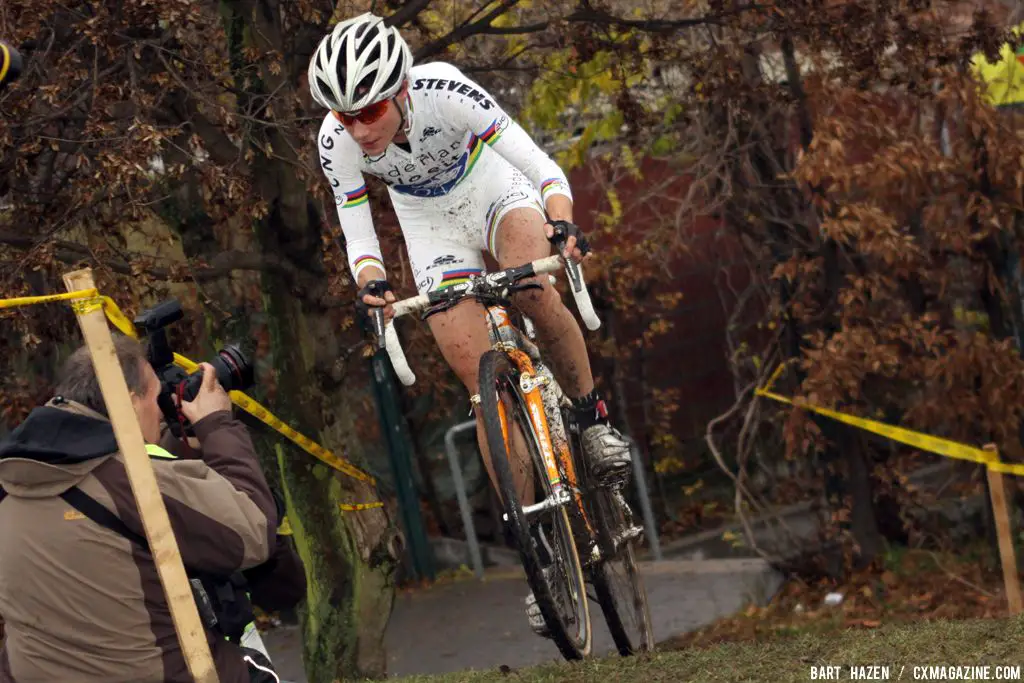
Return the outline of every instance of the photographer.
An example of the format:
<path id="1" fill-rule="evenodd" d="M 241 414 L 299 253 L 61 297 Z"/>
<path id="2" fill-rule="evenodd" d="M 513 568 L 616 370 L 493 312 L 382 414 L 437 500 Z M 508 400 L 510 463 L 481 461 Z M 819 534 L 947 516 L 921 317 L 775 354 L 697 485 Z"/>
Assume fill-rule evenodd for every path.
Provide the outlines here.
<path id="1" fill-rule="evenodd" d="M 55 398 L 34 411 L 0 446 L 0 611 L 6 622 L 6 640 L 0 654 L 0 683 L 28 683 L 47 681 L 158 683 L 191 681 L 126 473 L 87 347 L 72 353 L 59 374 Z M 157 480 L 188 575 L 226 577 L 267 564 L 277 543 L 278 512 L 244 425 L 232 418 L 230 399 L 205 363 L 203 381 L 195 400 L 181 403 L 181 411 L 193 425 L 203 459 L 178 459 L 157 446 L 149 447 Z M 139 342 L 115 334 L 114 345 L 145 440 L 155 445 L 161 440 L 160 384 Z M 222 683 L 248 683 L 253 679 L 241 648 L 208 625 L 210 648 Z"/>
<path id="2" fill-rule="evenodd" d="M 258 677 L 261 667 L 272 667 L 264 645 L 252 619 L 253 615 L 247 610 L 249 601 L 267 613 L 292 609 L 306 596 L 306 580 L 303 565 L 288 535 L 279 534 L 269 560 L 228 579 L 236 581 L 240 577 L 243 581 L 246 600 L 240 600 L 239 609 L 227 609 L 228 614 L 220 613 L 221 631 L 227 630 L 231 632 L 230 639 L 248 649 L 254 649 L 268 658 L 265 662 L 249 650 L 245 653 L 253 659 L 250 669 L 253 674 L 252 683 L 275 682 L 277 677 Z M 201 457 L 200 445 L 194 437 L 189 437 L 185 443 L 173 435 L 165 423 L 160 445 L 176 458 L 188 459 Z M 284 503 L 275 495 L 279 522 L 285 518 Z"/>

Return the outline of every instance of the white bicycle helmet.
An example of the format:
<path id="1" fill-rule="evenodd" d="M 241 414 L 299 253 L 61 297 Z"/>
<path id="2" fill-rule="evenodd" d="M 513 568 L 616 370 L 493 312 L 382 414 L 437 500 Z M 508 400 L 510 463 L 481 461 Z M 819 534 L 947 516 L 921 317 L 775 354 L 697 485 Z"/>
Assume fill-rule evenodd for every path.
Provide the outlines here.
<path id="1" fill-rule="evenodd" d="M 396 28 L 386 26 L 381 18 L 369 12 L 337 24 L 333 31 L 322 39 L 311 60 L 308 69 L 308 79 L 313 99 L 322 106 L 339 112 L 351 112 L 395 95 L 401 87 L 413 60 L 409 47 Z"/>

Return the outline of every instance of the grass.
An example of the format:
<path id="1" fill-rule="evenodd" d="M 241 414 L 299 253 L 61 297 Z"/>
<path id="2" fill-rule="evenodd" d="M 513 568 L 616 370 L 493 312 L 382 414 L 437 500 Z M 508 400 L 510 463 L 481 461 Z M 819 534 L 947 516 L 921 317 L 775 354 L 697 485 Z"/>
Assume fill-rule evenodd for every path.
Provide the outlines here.
<path id="1" fill-rule="evenodd" d="M 657 683 L 698 682 L 702 683 L 754 681 L 772 683 L 804 682 L 812 680 L 812 667 L 838 666 L 839 680 L 851 680 L 851 666 L 890 666 L 889 680 L 922 680 L 921 672 L 915 677 L 914 667 L 990 666 L 989 679 L 996 679 L 996 667 L 1017 666 L 1024 674 L 1024 617 L 954 621 L 936 621 L 888 625 L 873 630 L 849 629 L 836 633 L 803 632 L 790 635 L 777 635 L 767 642 L 727 643 L 705 648 L 660 652 L 633 658 L 612 657 L 579 663 L 555 664 L 517 670 L 466 672 L 436 676 L 421 676 L 393 679 L 402 683 L 506 683 L 531 682 Z M 981 680 L 971 677 L 957 680 Z"/>
<path id="2" fill-rule="evenodd" d="M 1024 617 L 1008 618 L 1000 568 L 984 538 L 976 543 L 947 552 L 892 547 L 874 565 L 851 573 L 841 585 L 823 579 L 813 583 L 791 580 L 767 606 L 750 608 L 687 634 L 658 634 L 661 640 L 657 653 L 637 658 L 612 657 L 580 663 L 558 664 L 518 669 L 494 670 L 394 679 L 403 683 L 474 683 L 589 682 L 600 683 L 723 682 L 764 681 L 768 683 L 828 679 L 811 677 L 815 667 L 838 667 L 839 680 L 852 680 L 850 667 L 889 666 L 889 681 L 929 680 L 918 667 L 990 667 L 987 680 L 997 680 L 995 667 L 1012 666 L 1022 667 L 1002 680 L 1024 680 Z M 826 606 L 825 596 L 836 590 L 844 596 L 840 606 Z M 930 680 L 984 680 L 977 676 L 931 676 Z"/>

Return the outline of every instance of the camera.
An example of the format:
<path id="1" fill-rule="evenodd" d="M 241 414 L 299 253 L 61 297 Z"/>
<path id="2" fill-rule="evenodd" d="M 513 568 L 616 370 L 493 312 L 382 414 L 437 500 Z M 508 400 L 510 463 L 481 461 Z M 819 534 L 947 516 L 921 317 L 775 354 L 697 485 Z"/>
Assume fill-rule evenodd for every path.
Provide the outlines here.
<path id="1" fill-rule="evenodd" d="M 22 66 L 22 59 L 20 53 L 12 46 L 4 41 L 0 40 L 0 90 L 18 78 L 21 72 Z"/>
<path id="2" fill-rule="evenodd" d="M 182 401 L 192 401 L 198 393 L 202 382 L 202 369 L 188 375 L 181 367 L 174 364 L 174 352 L 167 337 L 167 326 L 183 318 L 183 309 L 177 299 L 170 299 L 139 314 L 133 322 L 140 336 L 148 338 L 147 357 L 161 384 L 158 402 L 172 430 L 181 425 L 182 419 L 172 397 L 176 396 Z M 216 371 L 217 380 L 226 391 L 245 390 L 254 384 L 254 367 L 239 345 L 230 344 L 218 351 L 214 358 L 208 361 Z"/>

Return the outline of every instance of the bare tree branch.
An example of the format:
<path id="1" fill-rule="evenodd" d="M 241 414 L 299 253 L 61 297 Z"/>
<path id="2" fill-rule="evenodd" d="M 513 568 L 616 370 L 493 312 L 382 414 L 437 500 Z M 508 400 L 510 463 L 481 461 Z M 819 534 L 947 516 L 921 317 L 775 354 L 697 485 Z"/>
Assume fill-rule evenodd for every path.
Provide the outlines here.
<path id="1" fill-rule="evenodd" d="M 587 4 L 566 17 L 566 21 L 577 23 L 589 23 L 601 26 L 612 26 L 622 28 L 630 28 L 652 33 L 670 33 L 681 29 L 720 23 L 722 19 L 756 9 L 761 9 L 761 5 L 749 5 L 718 14 L 680 19 L 659 19 L 633 20 L 617 17 L 603 10 L 595 9 Z"/>
<path id="2" fill-rule="evenodd" d="M 491 26 L 491 22 L 517 4 L 519 0 L 504 0 L 497 7 L 478 21 L 472 22 L 472 17 L 447 34 L 420 48 L 415 55 L 417 61 L 438 54 L 454 43 L 459 42 L 471 36 L 479 34 Z"/>
<path id="3" fill-rule="evenodd" d="M 183 262 L 180 270 L 145 265 L 146 274 L 155 279 L 173 281 L 207 281 L 229 276 L 237 271 L 254 271 L 279 273 L 294 282 L 302 276 L 290 263 L 273 255 L 236 251 L 220 252 L 208 265 L 193 265 Z M 96 258 L 89 247 L 73 242 L 59 240 L 52 242 L 55 257 L 65 263 L 72 263 Z M 103 265 L 113 271 L 122 274 L 133 275 L 137 273 L 137 267 L 133 268 L 133 257 L 144 263 L 153 257 L 137 254 L 128 254 L 126 258 L 103 258 Z M 37 238 L 14 233 L 0 232 L 0 243 L 21 249 L 31 249 L 39 246 Z"/>
<path id="4" fill-rule="evenodd" d="M 508 0 L 482 19 L 473 23 L 467 21 L 447 35 L 421 48 L 415 58 L 420 59 L 431 56 L 441 51 L 451 44 L 462 40 L 473 35 L 517 35 L 540 32 L 550 28 L 553 23 L 560 21 L 589 24 L 596 26 L 634 29 L 650 33 L 672 33 L 681 29 L 721 23 L 723 19 L 748 11 L 759 9 L 760 5 L 751 5 L 718 14 L 680 19 L 660 19 L 634 20 L 617 17 L 605 11 L 594 9 L 587 2 L 564 18 L 516 26 L 495 26 L 490 23 L 512 6 L 519 0 Z"/>
<path id="5" fill-rule="evenodd" d="M 551 25 L 551 20 L 533 24 L 517 26 L 489 26 L 481 28 L 477 33 L 481 34 L 496 35 L 514 35 L 532 33 L 543 31 Z"/>
<path id="6" fill-rule="evenodd" d="M 389 26 L 401 27 L 415 19 L 421 12 L 429 6 L 431 0 L 409 0 L 396 12 L 385 19 L 385 24 Z"/>
<path id="7" fill-rule="evenodd" d="M 758 546 L 750 523 L 743 511 L 741 504 L 744 486 L 740 480 L 727 464 L 714 439 L 714 431 L 718 424 L 726 421 L 739 412 L 748 396 L 758 385 L 758 380 L 754 379 L 742 392 L 730 409 L 709 422 L 706 429 L 705 440 L 714 459 L 723 473 L 731 479 L 736 486 L 735 493 L 736 497 L 735 506 L 736 513 L 742 525 L 750 547 L 760 556 L 767 561 L 772 562 L 777 560 Z"/>

